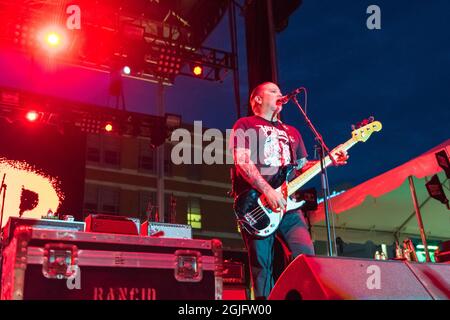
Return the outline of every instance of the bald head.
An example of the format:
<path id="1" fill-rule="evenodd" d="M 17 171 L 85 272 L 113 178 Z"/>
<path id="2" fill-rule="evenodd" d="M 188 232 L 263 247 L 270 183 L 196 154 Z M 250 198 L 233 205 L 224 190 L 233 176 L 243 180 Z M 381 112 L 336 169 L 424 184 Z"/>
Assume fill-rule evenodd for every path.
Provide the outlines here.
<path id="1" fill-rule="evenodd" d="M 281 96 L 280 90 L 276 84 L 272 82 L 264 82 L 255 87 L 252 92 L 250 96 L 250 105 L 254 114 L 257 114 L 261 112 L 261 106 L 269 101 L 271 95 Z M 272 103 L 273 105 L 273 100 Z"/>

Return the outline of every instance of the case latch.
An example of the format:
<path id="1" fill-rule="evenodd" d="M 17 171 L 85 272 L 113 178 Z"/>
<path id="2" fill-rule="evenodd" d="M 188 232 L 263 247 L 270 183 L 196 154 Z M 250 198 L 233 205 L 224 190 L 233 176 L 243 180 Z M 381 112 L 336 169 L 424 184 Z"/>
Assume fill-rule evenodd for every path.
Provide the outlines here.
<path id="1" fill-rule="evenodd" d="M 72 244 L 54 243 L 50 243 L 45 245 L 44 250 L 44 257 L 42 269 L 42 272 L 45 277 L 51 279 L 66 279 L 72 276 L 74 276 L 78 269 L 78 250 L 77 246 Z"/>
<path id="2" fill-rule="evenodd" d="M 175 269 L 175 277 L 177 281 L 184 282 L 200 282 L 203 277 L 201 256 L 200 252 L 196 251 L 188 250 L 176 250 L 175 253 L 176 264 Z"/>

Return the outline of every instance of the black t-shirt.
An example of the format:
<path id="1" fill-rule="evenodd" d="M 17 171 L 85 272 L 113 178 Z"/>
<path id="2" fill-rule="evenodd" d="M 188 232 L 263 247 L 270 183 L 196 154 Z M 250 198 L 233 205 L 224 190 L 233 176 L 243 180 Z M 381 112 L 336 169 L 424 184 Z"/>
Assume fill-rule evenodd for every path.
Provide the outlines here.
<path id="1" fill-rule="evenodd" d="M 296 161 L 307 157 L 307 154 L 302 137 L 296 128 L 277 121 L 272 122 L 258 116 L 242 117 L 236 122 L 231 133 L 229 146 L 233 155 L 236 148 L 245 148 L 251 151 L 251 159 L 263 177 L 268 180 L 277 173 L 280 167 L 292 163 L 296 163 Z M 239 170 L 237 173 L 235 187 L 237 193 L 241 192 L 243 187 L 248 187 L 248 185 L 239 174 Z"/>

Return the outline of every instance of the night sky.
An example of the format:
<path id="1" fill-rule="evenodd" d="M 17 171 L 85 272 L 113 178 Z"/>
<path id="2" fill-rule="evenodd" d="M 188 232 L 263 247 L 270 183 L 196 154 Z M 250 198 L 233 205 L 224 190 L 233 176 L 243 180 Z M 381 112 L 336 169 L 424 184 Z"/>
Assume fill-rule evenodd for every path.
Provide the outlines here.
<path id="1" fill-rule="evenodd" d="M 308 91 L 308 115 L 331 148 L 350 138 L 351 125 L 371 115 L 383 123 L 383 130 L 373 135 L 366 144 L 357 144 L 350 152 L 350 162 L 346 167 L 334 168 L 329 171 L 331 187 L 344 183 L 357 184 L 388 170 L 424 152 L 449 138 L 450 76 L 450 29 L 447 17 L 450 11 L 450 1 L 442 0 L 425 1 L 413 0 L 383 1 L 325 0 L 304 0 L 303 4 L 290 18 L 288 28 L 277 36 L 279 83 L 283 93 L 304 85 Z M 68 66 L 49 66 L 41 61 L 32 61 L 29 57 L 2 50 L 0 54 L 0 85 L 18 88 L 88 103 L 113 106 L 113 99 L 108 98 L 109 75 Z M 231 128 L 237 117 L 231 73 L 220 84 L 186 77 L 177 78 L 174 86 L 165 89 L 166 112 L 181 114 L 184 122 L 191 123 L 195 120 L 202 120 L 204 126 L 222 129 Z M 124 86 L 127 110 L 155 114 L 155 85 L 147 82 L 127 79 Z M 297 127 L 303 135 L 308 151 L 312 157 L 314 140 L 295 104 L 288 103 L 282 115 L 284 121 Z M 238 14 L 241 99 L 244 112 L 247 107 L 247 75 L 243 17 Z M 230 50 L 227 16 L 205 42 L 205 46 Z M 381 30 L 368 30 L 366 26 L 367 6 L 377 4 L 381 9 Z"/>

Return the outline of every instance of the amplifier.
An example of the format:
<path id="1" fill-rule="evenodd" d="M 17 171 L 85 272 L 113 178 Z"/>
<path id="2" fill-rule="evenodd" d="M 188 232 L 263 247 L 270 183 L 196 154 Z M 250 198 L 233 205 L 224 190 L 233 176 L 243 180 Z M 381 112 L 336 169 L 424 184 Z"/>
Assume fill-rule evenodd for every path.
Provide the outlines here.
<path id="1" fill-rule="evenodd" d="M 140 222 L 138 218 L 134 218 L 122 216 L 116 216 L 101 214 L 91 214 L 85 219 L 86 225 L 86 231 L 89 232 L 105 233 L 120 234 L 139 235 L 140 229 Z"/>
<path id="2" fill-rule="evenodd" d="M 154 237 L 169 238 L 192 239 L 192 228 L 190 225 L 178 224 L 163 223 L 159 222 L 145 221 L 141 227 L 141 235 L 145 235 Z"/>
<path id="3" fill-rule="evenodd" d="M 75 231 L 85 231 L 85 223 L 78 221 L 72 221 L 52 219 L 39 219 L 16 217 L 9 217 L 8 221 L 3 230 L 3 238 L 5 242 L 4 244 L 7 244 L 14 233 L 14 230 L 19 226 L 31 226 L 35 229 L 62 230 Z"/>

